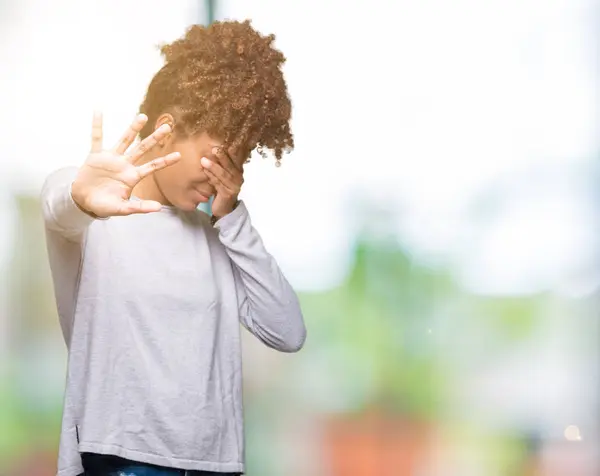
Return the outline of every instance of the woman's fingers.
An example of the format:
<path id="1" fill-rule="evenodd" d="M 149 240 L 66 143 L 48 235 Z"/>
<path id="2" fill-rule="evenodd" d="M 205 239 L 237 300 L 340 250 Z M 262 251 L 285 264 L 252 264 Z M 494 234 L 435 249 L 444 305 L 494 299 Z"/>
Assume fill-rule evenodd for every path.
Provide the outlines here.
<path id="1" fill-rule="evenodd" d="M 163 124 L 150 135 L 134 148 L 132 152 L 127 156 L 127 160 L 131 163 L 135 164 L 143 155 L 154 147 L 161 140 L 168 135 L 171 131 L 171 127 L 167 124 Z"/>
<path id="2" fill-rule="evenodd" d="M 223 147 L 218 147 L 216 146 L 212 148 L 212 153 L 216 158 L 218 163 L 226 170 L 233 174 L 243 172 L 243 167 L 235 162 L 228 150 Z"/>
<path id="3" fill-rule="evenodd" d="M 102 151 L 103 141 L 103 122 L 102 113 L 98 111 L 95 111 L 93 117 L 92 125 L 91 144 L 91 153 L 97 153 Z"/>
<path id="4" fill-rule="evenodd" d="M 174 164 L 180 160 L 181 156 L 179 152 L 174 152 L 162 157 L 158 158 L 151 161 L 145 164 L 136 167 L 140 180 L 149 175 L 157 171 Z"/>
<path id="5" fill-rule="evenodd" d="M 124 155 L 127 150 L 130 146 L 135 140 L 137 136 L 144 126 L 148 120 L 148 117 L 144 114 L 139 114 L 134 120 L 127 130 L 120 139 L 117 143 L 113 149 L 116 154 L 120 155 Z"/>
<path id="6" fill-rule="evenodd" d="M 243 183 L 243 177 L 237 177 L 223 168 L 220 164 L 203 157 L 201 163 L 207 176 L 214 182 L 212 186 L 216 186 L 218 184 L 228 190 L 230 193 L 237 194 L 240 190 Z"/>
<path id="7" fill-rule="evenodd" d="M 124 200 L 117 214 L 123 216 L 135 214 L 150 213 L 160 211 L 162 206 L 159 202 L 150 200 Z"/>

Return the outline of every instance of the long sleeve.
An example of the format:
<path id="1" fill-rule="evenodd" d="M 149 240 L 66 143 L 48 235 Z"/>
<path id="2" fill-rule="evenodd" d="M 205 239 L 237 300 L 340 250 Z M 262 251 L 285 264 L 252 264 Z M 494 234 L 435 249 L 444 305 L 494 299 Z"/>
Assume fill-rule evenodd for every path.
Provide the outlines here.
<path id="1" fill-rule="evenodd" d="M 71 185 L 77 174 L 77 167 L 66 167 L 58 170 L 52 173 L 46 180 L 42 188 L 41 197 L 43 215 L 46 228 L 50 230 L 58 233 L 70 241 L 79 241 L 83 235 L 88 226 L 93 222 L 94 218 L 88 215 L 78 208 L 71 196 Z"/>
<path id="2" fill-rule="evenodd" d="M 232 262 L 240 306 L 240 321 L 254 335 L 268 346 L 283 352 L 295 352 L 301 349 L 306 339 L 306 330 L 298 299 L 293 289 L 282 273 L 274 258 L 268 253 L 258 233 L 253 227 L 247 209 L 242 201 L 233 212 L 217 221 L 216 226 L 219 230 L 219 238 Z"/>

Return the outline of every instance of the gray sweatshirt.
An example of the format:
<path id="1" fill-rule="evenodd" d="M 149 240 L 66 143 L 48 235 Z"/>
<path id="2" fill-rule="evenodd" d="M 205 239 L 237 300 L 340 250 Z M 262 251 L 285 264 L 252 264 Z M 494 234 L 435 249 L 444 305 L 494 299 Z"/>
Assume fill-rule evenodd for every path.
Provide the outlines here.
<path id="1" fill-rule="evenodd" d="M 42 200 L 49 256 L 61 328 L 68 348 L 68 367 L 57 476 L 75 476 L 83 472 L 80 452 L 110 454 L 141 462 L 182 469 L 222 472 L 244 472 L 244 446 L 240 323 L 266 345 L 286 353 L 300 350 L 307 335 L 297 297 L 253 227 L 244 203 L 211 227 L 209 216 L 202 211 L 186 212 L 166 206 L 156 213 L 96 220 L 81 212 L 71 198 L 70 187 L 78 169 L 66 168 L 53 173 L 43 185 Z"/>

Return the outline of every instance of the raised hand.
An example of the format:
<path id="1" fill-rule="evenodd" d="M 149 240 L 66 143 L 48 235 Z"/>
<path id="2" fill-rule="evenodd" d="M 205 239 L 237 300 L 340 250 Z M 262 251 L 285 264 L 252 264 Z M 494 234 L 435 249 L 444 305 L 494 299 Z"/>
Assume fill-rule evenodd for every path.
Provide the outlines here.
<path id="1" fill-rule="evenodd" d="M 236 164 L 229 154 L 221 148 L 215 146 L 212 150 L 211 159 L 205 157 L 201 159 L 201 163 L 207 176 L 209 181 L 216 191 L 216 195 L 213 201 L 212 208 L 212 213 L 215 217 L 220 218 L 228 214 L 235 208 L 242 185 L 244 181 L 243 176 L 243 167 Z"/>
<path id="2" fill-rule="evenodd" d="M 160 210 L 162 204 L 149 200 L 130 201 L 133 188 L 145 177 L 180 160 L 180 154 L 175 152 L 136 166 L 150 149 L 171 132 L 170 126 L 164 124 L 130 151 L 127 151 L 148 119 L 145 115 L 140 114 L 112 149 L 103 150 L 102 114 L 96 113 L 93 120 L 91 152 L 79 171 L 72 185 L 72 197 L 76 204 L 87 213 L 102 218 L 112 216 L 154 212 Z"/>

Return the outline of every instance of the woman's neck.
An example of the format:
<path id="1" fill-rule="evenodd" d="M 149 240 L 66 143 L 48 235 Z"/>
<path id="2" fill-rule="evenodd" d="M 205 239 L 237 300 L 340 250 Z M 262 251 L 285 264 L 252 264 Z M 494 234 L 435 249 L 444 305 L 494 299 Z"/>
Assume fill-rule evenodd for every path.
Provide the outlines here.
<path id="1" fill-rule="evenodd" d="M 153 173 L 140 181 L 134 188 L 131 195 L 143 200 L 151 200 L 156 201 L 164 205 L 170 206 L 171 204 L 166 198 L 156 180 L 156 179 Z"/>

